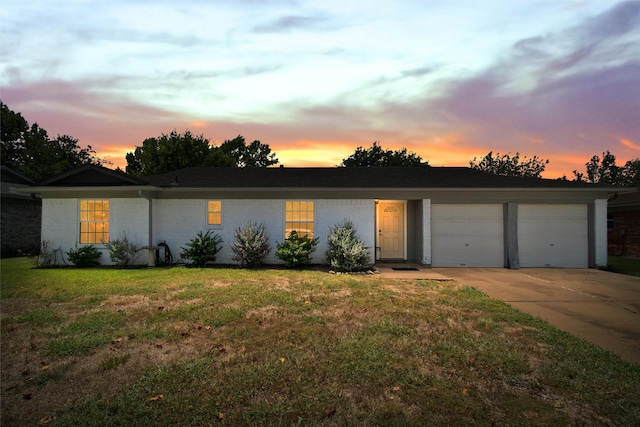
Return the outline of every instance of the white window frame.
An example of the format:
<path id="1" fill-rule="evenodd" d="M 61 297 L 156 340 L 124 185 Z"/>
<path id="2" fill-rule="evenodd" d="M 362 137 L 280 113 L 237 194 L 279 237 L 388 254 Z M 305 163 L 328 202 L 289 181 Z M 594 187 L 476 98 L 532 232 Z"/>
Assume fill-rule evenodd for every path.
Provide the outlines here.
<path id="1" fill-rule="evenodd" d="M 284 239 L 288 238 L 290 233 L 287 232 L 287 223 L 294 221 L 287 221 L 287 203 L 304 202 L 313 203 L 313 207 L 312 211 L 313 213 L 313 217 L 312 221 L 304 221 L 313 225 L 313 231 L 311 236 L 308 237 L 315 238 L 316 234 L 316 224 L 317 214 L 316 210 L 317 208 L 317 204 L 315 200 L 305 199 L 287 199 L 284 203 L 283 227 Z M 301 221 L 295 221 L 299 223 Z"/>
<path id="2" fill-rule="evenodd" d="M 112 213 L 111 209 L 112 207 L 112 203 L 110 199 L 92 198 L 83 198 L 78 200 L 78 236 L 77 240 L 79 245 L 103 245 L 109 242 L 111 234 Z M 108 202 L 109 207 L 106 211 L 109 217 L 105 220 L 99 221 L 86 219 L 82 220 L 82 213 L 86 211 L 82 209 L 83 202 Z M 106 231 L 107 239 L 95 242 L 82 242 L 83 233 L 95 237 L 96 237 L 98 233 L 94 231 L 84 232 L 82 230 L 83 223 L 92 224 L 100 223 L 107 225 L 108 230 Z M 104 230 L 103 232 L 99 234 L 105 234 Z M 102 213 L 106 210 L 102 209 Z M 88 209 L 86 212 L 90 212 Z"/>
<path id="3" fill-rule="evenodd" d="M 222 228 L 223 224 L 223 219 L 224 203 L 222 199 L 207 199 L 205 205 L 205 221 L 206 227 L 211 228 Z M 220 213 L 220 224 L 213 224 L 209 222 L 209 213 Z M 218 212 L 209 210 L 209 202 L 220 202 L 220 211 Z"/>

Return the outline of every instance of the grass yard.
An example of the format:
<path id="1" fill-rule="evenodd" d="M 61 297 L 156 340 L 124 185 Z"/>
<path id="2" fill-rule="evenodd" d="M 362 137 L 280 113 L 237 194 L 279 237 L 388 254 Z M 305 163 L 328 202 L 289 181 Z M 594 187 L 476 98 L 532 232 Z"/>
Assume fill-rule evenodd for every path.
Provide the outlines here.
<path id="1" fill-rule="evenodd" d="M 640 276 L 640 259 L 631 258 L 616 256 L 608 256 L 608 265 L 606 270 L 618 273 L 623 274 L 634 276 Z"/>
<path id="2" fill-rule="evenodd" d="M 1 260 L 2 425 L 99 426 L 318 425 L 325 426 L 520 425 L 535 426 L 598 425 L 628 426 L 640 424 L 640 368 L 468 287 L 449 281 L 395 281 L 368 275 L 334 275 L 321 271 L 210 269 L 33 269 L 26 259 Z"/>

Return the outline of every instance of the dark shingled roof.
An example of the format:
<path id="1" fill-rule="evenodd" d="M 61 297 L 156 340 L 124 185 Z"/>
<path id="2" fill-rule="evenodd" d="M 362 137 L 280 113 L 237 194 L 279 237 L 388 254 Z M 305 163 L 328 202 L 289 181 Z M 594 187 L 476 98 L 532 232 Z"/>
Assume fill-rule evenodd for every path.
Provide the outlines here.
<path id="1" fill-rule="evenodd" d="M 95 186 L 115 186 L 138 185 L 144 185 L 145 181 L 138 177 L 116 170 L 109 169 L 101 166 L 89 164 L 72 169 L 50 178 L 40 181 L 35 185 L 42 186 L 60 186 L 64 187 Z"/>
<path id="2" fill-rule="evenodd" d="M 524 188 L 570 189 L 583 188 L 604 188 L 603 186 L 581 182 L 531 178 L 498 176 L 466 167 L 404 167 L 350 168 L 237 168 L 192 167 L 159 175 L 137 178 L 150 184 L 160 187 L 193 188 Z"/>

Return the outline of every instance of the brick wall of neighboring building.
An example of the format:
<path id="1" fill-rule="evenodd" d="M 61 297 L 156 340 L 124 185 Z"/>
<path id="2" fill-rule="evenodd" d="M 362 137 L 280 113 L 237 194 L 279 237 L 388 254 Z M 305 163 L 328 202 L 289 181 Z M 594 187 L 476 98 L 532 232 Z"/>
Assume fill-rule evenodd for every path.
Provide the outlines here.
<path id="1" fill-rule="evenodd" d="M 1 203 L 1 237 L 0 235 L 2 256 L 16 255 L 19 250 L 28 253 L 36 253 L 39 251 L 41 242 L 41 200 L 3 197 Z"/>
<path id="2" fill-rule="evenodd" d="M 630 210 L 612 211 L 610 209 L 609 215 L 610 227 L 608 230 L 608 251 L 609 255 L 624 256 L 636 258 L 640 258 L 640 209 L 628 209 Z"/>

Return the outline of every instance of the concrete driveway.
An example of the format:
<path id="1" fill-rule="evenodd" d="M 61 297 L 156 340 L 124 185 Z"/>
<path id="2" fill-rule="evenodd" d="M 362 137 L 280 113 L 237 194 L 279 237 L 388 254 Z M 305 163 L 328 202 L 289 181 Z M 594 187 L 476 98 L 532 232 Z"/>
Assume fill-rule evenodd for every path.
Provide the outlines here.
<path id="1" fill-rule="evenodd" d="M 512 270 L 501 268 L 433 268 L 434 272 L 463 284 L 475 287 L 493 298 L 506 302 L 513 307 L 543 319 L 560 329 L 587 340 L 618 355 L 625 360 L 640 364 L 640 278 L 592 269 L 565 269 L 525 268 L 518 270 Z"/>

